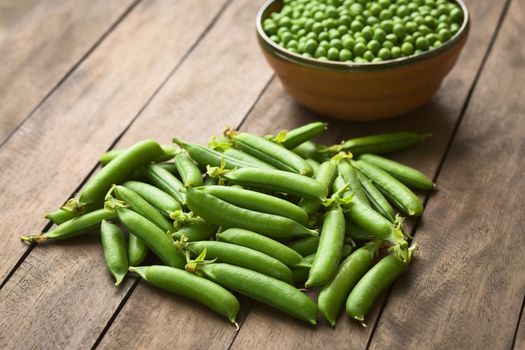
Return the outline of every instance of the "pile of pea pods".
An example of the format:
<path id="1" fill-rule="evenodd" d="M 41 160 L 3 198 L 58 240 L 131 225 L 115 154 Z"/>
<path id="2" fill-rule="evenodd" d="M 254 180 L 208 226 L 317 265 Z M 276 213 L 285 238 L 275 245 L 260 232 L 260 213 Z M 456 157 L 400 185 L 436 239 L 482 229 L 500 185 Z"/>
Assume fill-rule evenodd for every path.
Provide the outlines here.
<path id="1" fill-rule="evenodd" d="M 353 138 L 332 146 L 323 146 L 311 140 L 326 129 L 326 123 L 314 122 L 289 131 L 263 137 L 228 129 L 223 136 L 211 138 L 208 147 L 173 138 L 173 145 L 162 145 L 150 140 L 141 141 L 127 149 L 113 150 L 102 155 L 100 161 L 103 166 L 84 186 L 77 195 L 57 210 L 46 215 L 56 226 L 44 233 L 21 237 L 24 242 L 34 244 L 71 238 L 100 231 L 105 261 L 118 286 L 129 272 L 137 274 L 149 284 L 199 302 L 227 318 L 235 325 L 240 303 L 234 293 L 245 295 L 311 324 L 316 324 L 319 312 L 333 328 L 344 303 L 348 316 L 362 323 L 377 298 L 405 271 L 415 250 L 403 228 L 403 216 L 420 216 L 423 211 L 423 204 L 412 190 L 432 190 L 434 183 L 419 171 L 379 155 L 404 149 L 423 141 L 425 135 L 409 132 L 399 132 Z M 305 292 L 305 288 L 318 291 L 317 302 Z"/>

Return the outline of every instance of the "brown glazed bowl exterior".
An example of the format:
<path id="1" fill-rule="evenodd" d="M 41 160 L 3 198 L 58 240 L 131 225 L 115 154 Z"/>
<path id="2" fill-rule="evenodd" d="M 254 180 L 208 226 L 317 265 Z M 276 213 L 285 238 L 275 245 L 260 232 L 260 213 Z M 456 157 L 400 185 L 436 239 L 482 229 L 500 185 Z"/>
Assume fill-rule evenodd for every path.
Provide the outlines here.
<path id="1" fill-rule="evenodd" d="M 454 36 L 440 47 L 415 56 L 382 62 L 362 64 L 324 61 L 305 57 L 287 50 L 272 42 L 262 29 L 262 23 L 272 12 L 279 11 L 282 6 L 282 0 L 270 0 L 264 4 L 258 14 L 256 25 L 259 44 L 267 61 L 274 70 L 289 94 L 301 105 L 323 116 L 354 121 L 369 121 L 392 118 L 405 114 L 416 109 L 429 101 L 439 88 L 444 78 L 454 66 L 467 39 L 470 26 L 469 14 L 463 0 L 455 0 L 464 12 L 464 21 Z"/>

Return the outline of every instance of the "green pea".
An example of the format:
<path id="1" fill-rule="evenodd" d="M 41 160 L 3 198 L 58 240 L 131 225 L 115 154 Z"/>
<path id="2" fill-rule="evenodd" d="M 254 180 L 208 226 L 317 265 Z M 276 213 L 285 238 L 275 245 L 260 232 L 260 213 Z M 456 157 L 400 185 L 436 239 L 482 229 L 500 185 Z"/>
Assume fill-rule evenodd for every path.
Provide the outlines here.
<path id="1" fill-rule="evenodd" d="M 431 33 L 425 36 L 425 38 L 430 46 L 433 46 L 434 44 L 438 39 L 438 38 L 435 34 Z"/>
<path id="2" fill-rule="evenodd" d="M 390 33 L 386 35 L 386 40 L 387 40 L 393 43 L 393 44 L 397 44 L 399 40 L 397 36 L 395 34 L 391 33 Z"/>
<path id="3" fill-rule="evenodd" d="M 453 22 L 457 24 L 460 24 L 463 20 L 463 14 L 461 10 L 457 8 L 454 8 L 454 9 L 450 11 L 450 17 Z"/>
<path id="4" fill-rule="evenodd" d="M 389 50 L 393 48 L 394 46 L 394 44 L 390 41 L 387 40 L 383 42 L 382 47 L 386 49 L 390 49 Z"/>
<path id="5" fill-rule="evenodd" d="M 343 47 L 342 42 L 341 40 L 336 38 L 337 39 L 332 39 L 330 42 L 331 47 L 338 49 L 336 50 L 341 50 Z"/>
<path id="6" fill-rule="evenodd" d="M 364 27 L 364 26 L 361 21 L 355 20 L 353 21 L 352 22 L 350 28 L 353 32 L 360 32 Z"/>
<path id="7" fill-rule="evenodd" d="M 360 42 L 359 42 L 355 44 L 354 49 L 353 51 L 355 56 L 359 56 L 357 57 L 363 56 L 367 49 L 366 45 Z"/>
<path id="8" fill-rule="evenodd" d="M 368 41 L 370 41 L 373 37 L 374 33 L 371 27 L 369 26 L 365 26 L 361 31 L 361 35 Z"/>
<path id="9" fill-rule="evenodd" d="M 459 24 L 455 23 L 452 23 L 450 26 L 450 31 L 453 33 L 457 32 L 459 29 Z"/>
<path id="10" fill-rule="evenodd" d="M 342 43 L 344 49 L 351 51 L 354 49 L 355 42 L 353 38 L 349 37 L 345 39 L 344 39 Z"/>
<path id="11" fill-rule="evenodd" d="M 355 3 L 351 4 L 349 9 L 350 13 L 351 16 L 354 17 L 362 13 L 364 10 L 363 6 L 359 3 Z"/>
<path id="12" fill-rule="evenodd" d="M 367 47 L 372 53 L 377 54 L 377 53 L 381 47 L 381 45 L 378 41 L 374 40 L 372 40 L 368 42 Z"/>
<path id="13" fill-rule="evenodd" d="M 396 23 L 393 28 L 393 32 L 398 39 L 403 39 L 406 34 L 406 29 L 404 25 L 400 23 Z"/>
<path id="14" fill-rule="evenodd" d="M 375 57 L 375 56 L 372 51 L 368 50 L 363 54 L 363 58 L 369 62 L 373 62 L 372 61 Z"/>
<path id="15" fill-rule="evenodd" d="M 278 43 L 276 44 L 280 43 L 281 40 L 280 39 L 277 35 L 272 35 L 271 37 L 270 35 L 270 40 L 271 40 L 276 43 Z"/>
<path id="16" fill-rule="evenodd" d="M 102 220 L 101 225 L 101 239 L 104 252 L 104 258 L 109 270 L 114 277 L 116 281 L 115 285 L 118 286 L 127 274 L 128 266 L 128 260 L 126 250 L 126 245 L 124 236 L 121 230 L 116 225 L 112 224 L 105 220 Z"/>
<path id="17" fill-rule="evenodd" d="M 427 39 L 423 37 L 418 37 L 420 38 L 417 38 L 415 43 L 416 49 L 421 50 L 423 51 L 428 50 L 429 45 Z"/>
<path id="18" fill-rule="evenodd" d="M 409 21 L 408 23 L 407 21 L 405 28 L 406 26 L 406 31 L 411 34 L 412 34 L 417 31 L 417 24 L 415 22 L 411 21 Z"/>
<path id="19" fill-rule="evenodd" d="M 375 26 L 378 22 L 379 24 L 379 19 L 377 17 L 373 16 L 368 16 L 370 17 L 367 17 L 366 21 L 367 25 L 371 26 Z"/>
<path id="20" fill-rule="evenodd" d="M 392 59 L 396 59 L 402 56 L 402 52 L 400 48 L 396 46 L 390 49 L 391 57 Z"/>
<path id="21" fill-rule="evenodd" d="M 315 52 L 314 55 L 314 57 L 318 58 L 323 57 L 327 56 L 326 55 L 326 49 L 323 47 L 318 47 Z"/>
<path id="22" fill-rule="evenodd" d="M 373 39 L 381 43 L 386 40 L 386 33 L 383 29 L 379 28 L 377 28 L 374 30 L 374 34 Z"/>
<path id="23" fill-rule="evenodd" d="M 438 40 L 437 41 L 436 40 L 432 46 L 433 48 L 437 48 L 441 46 L 442 46 L 442 42 Z"/>
<path id="24" fill-rule="evenodd" d="M 339 53 L 339 60 L 343 62 L 350 61 L 352 58 L 352 53 L 350 50 L 346 49 L 342 49 Z"/>
<path id="25" fill-rule="evenodd" d="M 385 48 L 381 48 L 378 53 L 378 57 L 382 59 L 383 60 L 388 60 L 392 58 L 391 51 Z"/>
<path id="26" fill-rule="evenodd" d="M 450 32 L 448 29 L 444 28 L 440 30 L 439 30 L 438 34 L 438 38 L 441 42 L 445 42 L 448 41 L 451 36 Z"/>
<path id="27" fill-rule="evenodd" d="M 328 49 L 327 54 L 327 58 L 330 60 L 338 60 L 339 56 L 339 50 L 337 48 L 333 47 L 332 47 Z"/>
<path id="28" fill-rule="evenodd" d="M 380 23 L 381 28 L 387 33 L 392 33 L 394 24 L 393 25 L 393 21 L 389 20 L 385 20 Z"/>
<path id="29" fill-rule="evenodd" d="M 207 279 L 193 274 L 186 271 L 165 266 L 147 266 L 143 267 L 131 267 L 129 270 L 140 275 L 147 283 L 169 292 L 182 295 L 205 305 L 217 313 L 228 318 L 231 323 L 237 325 L 235 320 L 240 308 L 240 304 L 235 296 L 227 290 L 218 284 Z"/>
<path id="30" fill-rule="evenodd" d="M 373 241 L 349 255 L 339 266 L 336 272 L 329 282 L 323 286 L 319 294 L 318 299 L 319 311 L 332 327 L 335 327 L 337 317 L 348 295 L 352 289 L 359 281 L 369 268 L 381 245 L 381 241 Z"/>

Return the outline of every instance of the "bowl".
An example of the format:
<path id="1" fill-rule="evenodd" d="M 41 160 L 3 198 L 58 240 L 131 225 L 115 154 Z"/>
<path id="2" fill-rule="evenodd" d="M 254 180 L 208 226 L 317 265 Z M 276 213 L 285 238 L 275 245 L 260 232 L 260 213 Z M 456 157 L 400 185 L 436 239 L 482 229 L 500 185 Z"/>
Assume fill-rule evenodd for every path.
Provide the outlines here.
<path id="1" fill-rule="evenodd" d="M 256 23 L 258 42 L 266 59 L 277 75 L 285 89 L 299 104 L 323 116 L 354 121 L 371 121 L 392 118 L 405 114 L 418 108 L 430 100 L 437 91 L 445 77 L 453 68 L 468 37 L 470 22 L 468 11 L 463 0 L 455 0 L 462 10 L 465 18 L 458 31 L 446 42 L 441 46 L 417 55 L 387 61 L 371 63 L 351 63 L 320 60 L 306 57 L 288 50 L 273 42 L 262 29 L 262 23 L 270 14 L 281 9 L 283 5 L 282 0 L 270 0 L 265 3 L 258 13 Z"/>

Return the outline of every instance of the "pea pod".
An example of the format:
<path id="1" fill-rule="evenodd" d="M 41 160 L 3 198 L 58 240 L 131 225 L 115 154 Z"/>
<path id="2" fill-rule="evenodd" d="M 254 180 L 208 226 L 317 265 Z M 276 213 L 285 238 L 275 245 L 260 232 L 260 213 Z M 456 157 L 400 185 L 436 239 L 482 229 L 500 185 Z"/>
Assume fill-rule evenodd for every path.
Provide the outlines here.
<path id="1" fill-rule="evenodd" d="M 226 228 L 242 228 L 256 232 L 274 238 L 290 238 L 296 236 L 313 235 L 317 235 L 316 231 L 308 229 L 295 221 L 288 218 L 271 214 L 262 213 L 238 207 L 224 201 L 201 190 L 190 188 L 187 189 L 188 199 L 188 207 L 198 216 L 210 223 Z"/>
<path id="2" fill-rule="evenodd" d="M 350 139 L 345 141 L 339 145 L 323 148 L 320 152 L 328 152 L 337 153 L 342 151 L 349 152 L 355 155 L 367 153 L 379 154 L 388 153 L 408 148 L 422 141 L 429 135 L 410 132 L 394 132 L 392 133 L 388 133 Z"/>
<path id="3" fill-rule="evenodd" d="M 345 223 L 345 236 L 355 242 L 364 241 L 368 241 L 373 239 L 373 236 L 372 236 L 353 222 L 347 218 L 346 222 Z"/>
<path id="4" fill-rule="evenodd" d="M 207 239 L 217 232 L 218 228 L 217 226 L 209 223 L 199 218 L 194 218 L 188 222 L 183 223 L 181 227 L 171 235 L 174 239 L 179 240 L 184 236 L 189 242 L 198 241 Z"/>
<path id="5" fill-rule="evenodd" d="M 66 210 L 77 211 L 81 211 L 87 204 L 101 203 L 112 185 L 124 182 L 134 171 L 151 162 L 163 154 L 162 150 L 158 143 L 154 141 L 147 140 L 137 143 L 128 149 L 93 176 L 85 185 L 80 192 L 79 196 L 68 201 L 64 207 Z"/>
<path id="6" fill-rule="evenodd" d="M 161 190 L 156 187 L 146 183 L 137 181 L 128 181 L 123 184 L 123 186 L 133 191 L 162 213 L 162 214 L 169 217 L 175 212 L 181 210 L 181 206 L 178 201 L 165 192 Z"/>
<path id="7" fill-rule="evenodd" d="M 129 271 L 137 274 L 148 283 L 163 290 L 185 296 L 206 306 L 217 313 L 229 319 L 229 321 L 238 327 L 235 319 L 240 308 L 240 304 L 235 296 L 227 290 L 219 285 L 202 277 L 193 274 L 183 270 L 165 266 L 157 266 L 130 267 Z"/>
<path id="8" fill-rule="evenodd" d="M 208 148 L 204 146 L 192 143 L 184 142 L 176 138 L 173 138 L 173 142 L 177 144 L 182 148 L 187 151 L 191 158 L 199 165 L 201 169 L 205 169 L 209 166 L 217 167 L 224 166 L 225 169 L 232 169 L 248 167 L 254 167 L 254 165 L 235 159 L 224 154 Z"/>
<path id="9" fill-rule="evenodd" d="M 261 137 L 248 133 L 244 133 L 230 132 L 228 136 L 232 139 L 238 148 L 259 159 L 274 166 L 279 169 L 291 172 L 298 173 L 302 175 L 309 176 L 313 174 L 313 168 L 303 158 L 281 146 L 276 144 Z"/>
<path id="10" fill-rule="evenodd" d="M 133 234 L 129 232 L 128 241 L 128 261 L 130 266 L 138 266 L 143 263 L 147 256 L 148 252 L 148 248 L 144 242 L 139 238 Z"/>
<path id="11" fill-rule="evenodd" d="M 291 130 L 280 132 L 277 136 L 272 138 L 273 141 L 279 143 L 284 147 L 288 149 L 292 149 L 320 134 L 327 129 L 327 124 L 322 122 L 312 122 Z"/>
<path id="12" fill-rule="evenodd" d="M 278 260 L 289 267 L 306 264 L 302 256 L 294 250 L 279 242 L 254 232 L 242 229 L 235 228 L 231 228 L 216 234 L 217 240 L 226 242 L 253 249 L 258 251 Z"/>
<path id="13" fill-rule="evenodd" d="M 116 281 L 115 285 L 118 287 L 126 275 L 128 270 L 128 259 L 126 251 L 126 244 L 124 236 L 119 227 L 104 220 L 101 221 L 101 238 L 105 261 L 111 273 L 114 277 Z"/>
<path id="14" fill-rule="evenodd" d="M 345 183 L 349 184 L 349 189 L 352 193 L 354 199 L 362 201 L 365 205 L 370 205 L 363 189 L 355 171 L 351 164 L 344 159 L 339 162 L 338 167 L 338 172 L 343 179 L 344 179 Z"/>
<path id="15" fill-rule="evenodd" d="M 345 221 L 343 213 L 341 209 L 338 205 L 333 205 L 327 212 L 324 217 L 322 229 L 320 236 L 320 240 L 315 259 L 310 270 L 308 279 L 304 286 L 308 288 L 314 286 L 318 286 L 323 284 L 329 280 L 336 270 L 340 260 L 345 231 Z"/>
<path id="16" fill-rule="evenodd" d="M 304 159 L 313 159 L 316 157 L 317 153 L 317 146 L 314 142 L 310 141 L 306 141 L 292 149 L 292 153 L 293 152 L 300 156 Z"/>
<path id="17" fill-rule="evenodd" d="M 174 159 L 175 165 L 184 185 L 193 187 L 202 186 L 203 183 L 202 174 L 197 166 L 189 156 L 186 152 L 181 152 L 176 155 Z"/>
<path id="18" fill-rule="evenodd" d="M 245 152 L 238 149 L 232 148 L 227 148 L 222 154 L 229 157 L 243 162 L 251 165 L 257 168 L 278 169 L 277 168 Z"/>
<path id="19" fill-rule="evenodd" d="M 327 196 L 328 190 L 325 185 L 314 179 L 301 175 L 279 170 L 259 169 L 247 168 L 243 168 L 224 173 L 224 178 L 244 186 L 251 187 L 257 187 L 299 196 L 303 197 L 314 198 L 323 200 Z"/>
<path id="20" fill-rule="evenodd" d="M 333 161 L 326 161 L 320 165 L 318 170 L 315 175 L 315 180 L 317 181 L 327 188 L 330 188 L 335 177 L 337 173 L 337 167 Z M 317 198 L 304 198 L 299 202 L 299 206 L 310 216 L 317 212 L 321 206 L 321 201 Z"/>
<path id="21" fill-rule="evenodd" d="M 102 220 L 110 220 L 116 218 L 116 214 L 113 210 L 100 209 L 82 215 L 69 220 L 57 226 L 48 232 L 35 235 L 22 236 L 21 240 L 27 243 L 38 243 L 50 240 L 63 240 L 75 237 L 99 228 Z"/>
<path id="22" fill-rule="evenodd" d="M 52 212 L 45 215 L 45 218 L 49 220 L 58 225 L 59 225 L 67 221 L 98 209 L 102 209 L 104 205 L 102 201 L 99 203 L 89 204 L 84 206 L 81 211 L 73 211 L 67 210 L 60 208 Z"/>
<path id="23" fill-rule="evenodd" d="M 374 241 L 351 253 L 339 266 L 336 272 L 329 282 L 324 285 L 321 290 L 318 297 L 318 304 L 320 312 L 333 328 L 336 324 L 336 319 L 350 292 L 362 276 L 366 273 L 370 266 L 381 245 L 381 241 Z"/>
<path id="24" fill-rule="evenodd" d="M 346 201 L 342 204 L 346 217 L 364 231 L 370 233 L 375 239 L 388 241 L 394 244 L 396 253 L 402 260 L 406 259 L 408 244 L 401 230 L 369 206 L 366 205 L 360 201 L 351 199 L 350 201 Z M 342 177 L 338 176 L 334 182 L 334 190 L 336 191 L 343 187 L 345 183 Z M 342 195 L 345 196 L 349 195 L 349 192 Z"/>
<path id="25" fill-rule="evenodd" d="M 377 189 L 373 183 L 369 181 L 367 177 L 357 170 L 356 171 L 357 176 L 372 208 L 374 209 L 383 216 L 390 221 L 393 222 L 395 221 L 395 214 L 394 210 L 382 193 Z"/>
<path id="26" fill-rule="evenodd" d="M 229 203 L 243 208 L 265 213 L 277 215 L 286 217 L 296 221 L 304 225 L 308 225 L 308 217 L 304 210 L 292 203 L 283 199 L 273 196 L 258 192 L 226 186 L 205 186 L 198 189 Z"/>
<path id="27" fill-rule="evenodd" d="M 320 163 L 318 161 L 311 159 L 306 159 L 307 162 L 311 165 L 314 172 L 314 179 L 315 177 L 315 176 L 319 170 L 320 166 Z"/>
<path id="28" fill-rule="evenodd" d="M 394 161 L 378 156 L 371 154 L 364 154 L 358 158 L 383 170 L 407 186 L 411 188 L 426 190 L 434 189 L 434 182 L 421 172 L 415 169 Z"/>
<path id="29" fill-rule="evenodd" d="M 373 165 L 362 160 L 358 160 L 351 163 L 366 176 L 401 210 L 408 215 L 413 216 L 420 216 L 423 211 L 423 205 L 419 198 L 407 187 L 386 172 L 378 168 Z"/>
<path id="30" fill-rule="evenodd" d="M 315 258 L 316 254 L 315 252 L 305 257 L 304 258 L 304 266 L 297 266 L 292 268 L 292 278 L 295 283 L 305 283 L 308 278 L 309 273 L 311 265 L 310 267 L 305 264 L 312 264 Z M 341 256 L 341 260 L 345 259 L 348 255 L 352 252 L 353 248 L 350 244 L 343 244 L 342 252 Z"/>
<path id="31" fill-rule="evenodd" d="M 173 224 L 154 207 L 136 193 L 130 189 L 121 185 L 113 186 L 113 192 L 117 198 L 125 203 L 128 207 L 142 216 L 153 223 L 163 231 L 166 232 L 172 232 L 174 229 Z"/>
<path id="32" fill-rule="evenodd" d="M 167 193 L 175 199 L 182 205 L 185 205 L 186 201 L 186 196 L 184 192 L 184 186 L 181 181 L 168 171 L 156 164 L 152 164 L 145 167 L 146 176 L 151 183 L 162 190 Z"/>
<path id="33" fill-rule="evenodd" d="M 186 262 L 184 254 L 180 250 L 176 248 L 174 243 L 170 236 L 157 227 L 156 225 L 142 216 L 129 209 L 123 208 L 116 208 L 119 220 L 131 233 L 139 238 L 168 266 L 179 268 L 183 268 Z"/>
<path id="34" fill-rule="evenodd" d="M 408 251 L 408 259 L 404 262 L 394 255 L 389 255 L 382 259 L 363 276 L 352 290 L 346 302 L 346 311 L 349 316 L 359 321 L 363 322 L 365 316 L 379 296 L 406 270 L 412 258 L 414 250 L 418 247 L 413 245 Z"/>
<path id="35" fill-rule="evenodd" d="M 217 241 L 201 241 L 197 242 L 191 242 L 186 244 L 186 248 L 198 256 L 206 249 L 206 258 L 215 258 L 220 262 L 243 267 L 272 277 L 288 283 L 292 283 L 292 272 L 288 267 L 278 260 L 259 251 L 249 248 L 229 243 Z"/>
<path id="36" fill-rule="evenodd" d="M 221 263 L 215 263 L 213 264 L 206 264 L 198 266 L 198 271 L 211 280 L 227 288 L 266 304 L 301 320 L 303 320 L 315 325 L 318 309 L 316 303 L 306 295 L 294 287 L 287 283 L 260 273 L 255 271 L 232 265 Z"/>
<path id="37" fill-rule="evenodd" d="M 171 160 L 175 155 L 177 151 L 173 145 L 161 145 L 161 150 L 162 148 L 163 154 L 154 160 L 157 162 L 161 162 Z M 99 161 L 102 165 L 106 165 L 118 156 L 124 153 L 127 149 L 113 149 L 105 153 L 100 156 Z"/>
<path id="38" fill-rule="evenodd" d="M 312 237 L 308 237 L 304 238 L 291 242 L 287 244 L 288 247 L 294 250 L 302 256 L 305 257 L 315 253 L 319 244 L 319 236 L 314 236 Z"/>

